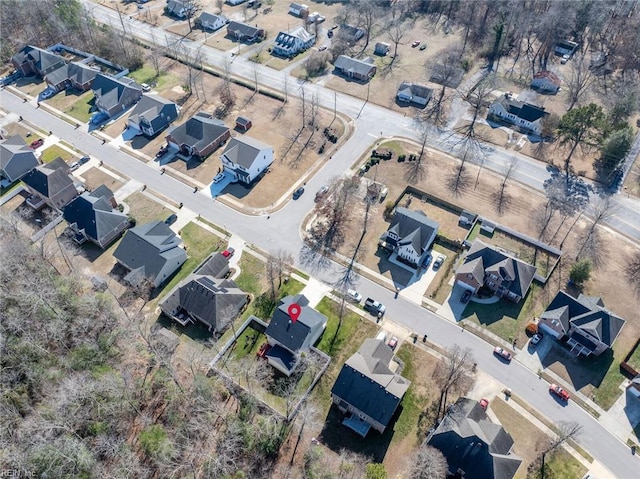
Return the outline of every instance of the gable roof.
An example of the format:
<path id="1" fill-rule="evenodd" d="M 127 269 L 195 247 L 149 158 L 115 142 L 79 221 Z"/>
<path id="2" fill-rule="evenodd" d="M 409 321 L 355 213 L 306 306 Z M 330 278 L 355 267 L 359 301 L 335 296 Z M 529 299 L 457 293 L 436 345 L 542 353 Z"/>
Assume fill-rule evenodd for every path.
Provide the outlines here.
<path id="1" fill-rule="evenodd" d="M 199 21 L 202 23 L 216 24 L 217 22 L 221 22 L 224 24 L 227 20 L 225 16 L 221 15 L 217 15 L 207 12 L 202 12 L 199 17 Z"/>
<path id="2" fill-rule="evenodd" d="M 104 184 L 100 187 L 92 192 L 86 192 L 77 197 L 63 209 L 63 217 L 68 223 L 77 225 L 78 230 L 84 230 L 85 234 L 96 241 L 101 242 L 116 230 L 123 231 L 128 223 L 128 217 L 119 211 L 113 209 L 109 201 L 114 195 Z"/>
<path id="3" fill-rule="evenodd" d="M 390 228 L 382 235 L 385 240 L 398 245 L 402 245 L 411 244 L 415 251 L 420 255 L 423 253 L 435 236 L 439 227 L 438 223 L 428 218 L 424 212 L 403 207 L 397 207 Z M 398 242 L 386 236 L 391 232 L 400 238 Z"/>
<path id="4" fill-rule="evenodd" d="M 140 100 L 135 106 L 129 116 L 129 120 L 138 123 L 143 119 L 150 123 L 154 131 L 158 131 L 175 119 L 176 119 L 178 114 L 177 105 L 173 102 L 155 94 L 144 94 Z"/>
<path id="5" fill-rule="evenodd" d="M 294 30 L 289 33 L 280 31 L 275 40 L 275 44 L 279 46 L 286 47 L 292 46 L 296 40 L 300 40 L 302 43 L 306 43 L 314 39 L 315 35 L 307 31 L 304 27 L 300 26 Z"/>
<path id="6" fill-rule="evenodd" d="M 376 67 L 372 60 L 368 58 L 364 60 L 360 60 L 344 55 L 340 55 L 334 63 L 335 68 L 343 71 L 356 73 L 360 75 L 366 76 Z"/>
<path id="7" fill-rule="evenodd" d="M 530 122 L 534 122 L 549 114 L 542 107 L 519 101 L 515 99 L 509 94 L 506 94 L 496 102 L 500 103 L 507 112 L 525 120 Z"/>
<path id="8" fill-rule="evenodd" d="M 67 80 L 70 80 L 77 83 L 82 84 L 93 81 L 100 71 L 85 64 L 77 62 L 71 62 L 60 67 L 52 71 L 46 75 L 45 80 L 54 85 L 61 83 Z"/>
<path id="9" fill-rule="evenodd" d="M 318 339 L 325 326 L 328 318 L 314 309 L 308 306 L 308 299 L 303 295 L 299 294 L 294 296 L 290 295 L 281 299 L 265 332 L 266 335 L 272 338 L 280 344 L 290 350 L 296 352 L 305 346 L 312 346 L 314 342 Z M 288 308 L 292 303 L 296 303 L 301 307 L 301 311 L 297 321 L 293 321 L 288 312 Z"/>
<path id="10" fill-rule="evenodd" d="M 244 168 L 249 169 L 252 165 L 261 151 L 267 149 L 271 149 L 271 147 L 248 136 L 244 136 L 240 138 L 232 138 L 223 152 L 223 155 L 232 162 Z"/>
<path id="11" fill-rule="evenodd" d="M 431 98 L 433 90 L 423 85 L 416 84 L 409 82 L 403 81 L 398 88 L 397 95 L 402 93 L 408 96 L 418 97 L 426 99 L 427 101 Z"/>
<path id="12" fill-rule="evenodd" d="M 464 479 L 510 479 L 514 476 L 522 461 L 517 455 L 510 453 L 514 440 L 501 425 L 491 422 L 487 414 L 479 405 L 477 401 L 466 398 L 461 398 L 449 409 L 448 413 L 428 439 L 428 444 L 440 450 L 448 461 L 449 471 L 454 473 L 460 469 L 465 472 Z"/>
<path id="13" fill-rule="evenodd" d="M 176 312 L 175 317 L 183 314 L 208 325 L 210 329 L 216 329 L 220 324 L 224 324 L 237 315 L 240 310 L 247 302 L 247 294 L 238 287 L 235 282 L 227 279 L 217 279 L 206 275 L 192 274 L 177 285 L 160 305 L 161 309 L 166 313 Z"/>
<path id="14" fill-rule="evenodd" d="M 27 145 L 20 135 L 16 134 L 0 143 L 0 172 L 10 180 L 13 181 L 18 179 L 35 167 L 39 165 L 38 160 L 33 150 Z"/>
<path id="15" fill-rule="evenodd" d="M 183 241 L 163 222 L 158 220 L 143 225 L 137 226 L 127 231 L 122 240 L 112 255 L 132 270 L 125 279 L 129 281 L 137 282 L 143 277 L 155 280 L 166 264 L 171 261 L 183 263 L 187 257 L 186 251 L 179 246 Z"/>
<path id="16" fill-rule="evenodd" d="M 20 65 L 26 62 L 30 62 L 34 64 L 35 68 L 44 75 L 62 66 L 65 62 L 64 58 L 52 52 L 36 47 L 29 45 L 27 45 L 12 57 L 15 62 Z"/>
<path id="17" fill-rule="evenodd" d="M 332 388 L 332 394 L 338 397 L 384 426 L 388 425 L 397 407 L 410 385 L 410 381 L 392 372 L 388 367 L 394 353 L 382 340 L 374 339 L 366 339 L 357 352 L 345 362 Z"/>
<path id="18" fill-rule="evenodd" d="M 222 278 L 229 270 L 229 258 L 224 256 L 219 252 L 217 252 L 208 257 L 205 261 L 194 270 L 195 274 L 205 275 L 217 278 Z"/>
<path id="19" fill-rule="evenodd" d="M 537 72 L 533 77 L 535 79 L 547 79 L 559 88 L 561 85 L 561 81 L 559 77 L 554 73 L 550 71 L 546 70 L 545 70 Z"/>
<path id="20" fill-rule="evenodd" d="M 73 179 L 69 176 L 70 168 L 62 158 L 58 157 L 51 162 L 39 165 L 22 178 L 22 181 L 34 190 L 46 197 L 51 198 L 63 190 L 73 185 Z"/>
<path id="21" fill-rule="evenodd" d="M 185 144 L 194 148 L 200 151 L 224 134 L 229 131 L 229 127 L 225 126 L 224 122 L 205 113 L 199 112 L 184 123 L 173 128 L 169 133 L 174 141 L 179 144 Z"/>
<path id="22" fill-rule="evenodd" d="M 244 36 L 248 37 L 252 37 L 258 34 L 262 29 L 241 22 L 232 21 L 227 25 L 228 31 L 236 32 Z"/>
<path id="23" fill-rule="evenodd" d="M 541 316 L 542 319 L 557 320 L 563 327 L 565 334 L 573 327 L 580 329 L 598 341 L 611 347 L 625 324 L 625 320 L 606 309 L 600 298 L 588 297 L 581 294 L 576 299 L 563 291 L 559 291 Z M 585 345 L 595 350 L 595 343 Z"/>
<path id="24" fill-rule="evenodd" d="M 503 278 L 502 286 L 509 291 L 523 298 L 528 291 L 536 271 L 535 267 L 496 249 L 491 245 L 485 243 L 477 238 L 472 245 L 464 261 L 464 265 L 458 268 L 457 272 L 465 272 L 472 266 L 463 266 L 481 257 L 486 272 L 498 275 Z"/>
<path id="25" fill-rule="evenodd" d="M 100 103 L 103 108 L 107 109 L 111 109 L 119 104 L 128 104 L 139 98 L 142 94 L 141 87 L 132 79 L 124 77 L 120 78 L 116 78 L 102 73 L 98 73 L 95 78 L 92 85 L 92 89 L 96 97 L 96 101 Z"/>

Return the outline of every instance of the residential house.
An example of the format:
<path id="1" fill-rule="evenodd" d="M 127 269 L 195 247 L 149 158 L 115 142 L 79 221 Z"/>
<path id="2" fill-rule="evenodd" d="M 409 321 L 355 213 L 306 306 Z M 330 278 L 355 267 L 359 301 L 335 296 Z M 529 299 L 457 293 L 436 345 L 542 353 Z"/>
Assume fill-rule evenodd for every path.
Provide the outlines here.
<path id="1" fill-rule="evenodd" d="M 304 18 L 309 15 L 309 8 L 307 5 L 303 4 L 291 3 L 289 7 L 288 13 L 299 17 Z"/>
<path id="2" fill-rule="evenodd" d="M 4 182 L 11 183 L 20 179 L 34 168 L 39 165 L 39 161 L 35 155 L 34 151 L 27 145 L 21 136 L 17 134 L 9 138 L 0 142 L 0 176 Z"/>
<path id="3" fill-rule="evenodd" d="M 246 1 L 247 0 L 226 0 L 226 3 L 233 6 L 238 5 Z"/>
<path id="4" fill-rule="evenodd" d="M 377 42 L 375 45 L 374 50 L 374 54 L 381 56 L 385 56 L 389 53 L 390 49 L 390 44 L 383 42 Z"/>
<path id="5" fill-rule="evenodd" d="M 211 115 L 203 112 L 199 112 L 184 123 L 173 128 L 169 133 L 167 140 L 170 145 L 179 150 L 181 154 L 198 158 L 202 160 L 224 143 L 230 138 L 230 131 L 223 121 L 216 119 Z"/>
<path id="6" fill-rule="evenodd" d="M 365 82 L 369 81 L 376 74 L 377 68 L 372 60 L 369 56 L 363 60 L 352 58 L 345 55 L 339 55 L 334 64 L 334 66 L 337 71 L 343 75 Z"/>
<path id="7" fill-rule="evenodd" d="M 135 106 L 128 118 L 127 125 L 136 130 L 141 134 L 150 138 L 166 128 L 178 117 L 178 108 L 175 103 L 160 96 L 155 94 L 145 94 Z"/>
<path id="8" fill-rule="evenodd" d="M 208 30 L 215 31 L 221 28 L 229 22 L 229 21 L 225 16 L 221 15 L 217 15 L 206 12 L 202 12 L 198 18 L 198 22 L 201 28 Z"/>
<path id="9" fill-rule="evenodd" d="M 610 348 L 620 333 L 626 321 L 606 308 L 600 297 L 589 297 L 582 294 L 575 298 L 560 290 L 540 317 L 538 324 L 540 330 L 568 345 L 574 354 L 587 356 L 591 355 L 598 356 Z"/>
<path id="10" fill-rule="evenodd" d="M 272 50 L 272 54 L 289 58 L 295 56 L 311 47 L 315 43 L 316 35 L 309 32 L 301 25 L 290 33 L 283 32 L 279 32 L 275 40 Z"/>
<path id="11" fill-rule="evenodd" d="M 521 458 L 512 452 L 514 441 L 512 437 L 502 426 L 491 421 L 487 414 L 476 400 L 461 398 L 452 406 L 434 431 L 429 434 L 426 442 L 431 446 L 439 450 L 447 460 L 448 468 L 447 477 L 470 479 L 512 479 L 522 462 Z"/>
<path id="12" fill-rule="evenodd" d="M 191 3 L 181 0 L 168 0 L 165 10 L 168 14 L 172 15 L 179 18 L 185 18 L 189 17 L 193 14 L 195 10 L 195 6 Z"/>
<path id="13" fill-rule="evenodd" d="M 224 169 L 233 175 L 236 180 L 242 184 L 249 185 L 261 177 L 267 170 L 274 160 L 274 152 L 273 148 L 254 139 L 248 136 L 244 136 L 240 138 L 232 138 L 220 157 Z"/>
<path id="14" fill-rule="evenodd" d="M 212 332 L 221 329 L 236 317 L 248 301 L 248 295 L 237 286 L 231 279 L 217 279 L 207 275 L 191 274 L 171 290 L 169 294 L 159 305 L 164 314 L 184 326 L 199 321 Z"/>
<path id="15" fill-rule="evenodd" d="M 343 366 L 331 390 L 332 401 L 346 416 L 341 423 L 363 437 L 365 437 L 371 428 L 382 434 L 389 425 L 395 413 L 411 383 L 410 381 L 391 371 L 389 366 L 394 352 L 381 339 L 366 339 L 357 352 L 348 359 Z"/>
<path id="16" fill-rule="evenodd" d="M 432 95 L 433 90 L 425 86 L 404 81 L 399 86 L 396 97 L 401 102 L 413 103 L 422 106 L 426 106 Z"/>
<path id="17" fill-rule="evenodd" d="M 72 62 L 66 64 L 47 74 L 44 79 L 50 86 L 57 91 L 61 91 L 68 88 L 72 88 L 81 91 L 88 91 L 91 87 L 96 76 L 100 73 L 99 69 L 90 66 L 83 63 L 76 62 Z"/>
<path id="18" fill-rule="evenodd" d="M 111 117 L 123 111 L 139 101 L 142 96 L 142 88 L 133 80 L 125 77 L 117 78 L 104 74 L 98 73 L 93 82 L 92 87 L 95 97 L 95 105 L 97 109 Z"/>
<path id="19" fill-rule="evenodd" d="M 24 76 L 29 76 L 36 75 L 42 77 L 55 70 L 61 67 L 66 63 L 64 58 L 52 52 L 29 45 L 23 48 L 10 59 L 14 67 L 22 72 Z"/>
<path id="20" fill-rule="evenodd" d="M 537 90 L 542 93 L 547 93 L 556 94 L 560 89 L 561 85 L 561 81 L 559 77 L 554 73 L 550 71 L 540 71 L 535 74 L 532 81 L 530 85 L 532 89 Z"/>
<path id="21" fill-rule="evenodd" d="M 579 45 L 575 42 L 567 40 L 563 40 L 556 43 L 554 47 L 554 53 L 559 56 L 568 55 L 570 56 L 574 54 Z"/>
<path id="22" fill-rule="evenodd" d="M 62 158 L 58 157 L 52 161 L 38 166 L 25 175 L 22 179 L 26 189 L 34 196 L 27 201 L 34 209 L 39 209 L 46 204 L 55 210 L 60 210 L 74 199 L 78 194 L 74 181 L 70 173 L 70 167 Z"/>
<path id="23" fill-rule="evenodd" d="M 112 255 L 129 271 L 124 280 L 134 286 L 142 285 L 146 279 L 156 288 L 164 282 L 176 271 L 182 266 L 187 259 L 187 253 L 180 245 L 183 241 L 163 222 L 158 220 L 129 229 Z"/>
<path id="24" fill-rule="evenodd" d="M 229 257 L 225 257 L 221 252 L 215 252 L 206 259 L 194 270 L 194 274 L 205 275 L 218 279 L 221 279 L 225 277 L 229 271 Z"/>
<path id="25" fill-rule="evenodd" d="M 245 132 L 249 130 L 252 126 L 252 122 L 249 118 L 241 116 L 236 117 L 236 124 L 235 128 L 243 132 Z"/>
<path id="26" fill-rule="evenodd" d="M 365 36 L 366 30 L 362 28 L 348 24 L 341 24 L 338 32 L 338 36 L 346 41 L 350 44 L 353 44 Z"/>
<path id="27" fill-rule="evenodd" d="M 435 238 L 439 227 L 438 223 L 428 218 L 424 212 L 410 209 L 403 207 L 397 207 L 390 228 L 380 236 L 380 246 L 394 252 L 399 260 L 416 268 L 428 254 Z"/>
<path id="28" fill-rule="evenodd" d="M 542 135 L 542 121 L 548 114 L 543 107 L 540 107 L 514 99 L 510 93 L 506 94 L 490 106 L 488 114 L 489 119 L 497 120 L 511 125 L 524 132 L 538 135 Z"/>
<path id="29" fill-rule="evenodd" d="M 318 340 L 322 334 L 327 324 L 327 317 L 310 307 L 308 300 L 304 295 L 288 296 L 280 300 L 268 326 L 264 332 L 271 347 L 264 356 L 272 366 L 287 376 L 293 373 L 301 358 L 301 354 L 307 352 Z M 300 307 L 300 313 L 297 320 L 292 319 L 287 308 L 295 303 Z"/>
<path id="30" fill-rule="evenodd" d="M 129 225 L 129 219 L 126 215 L 115 209 L 117 205 L 112 192 L 104 184 L 93 191 L 83 193 L 63 208 L 63 217 L 68 223 L 74 239 L 79 245 L 88 240 L 103 249 L 116 240 Z"/>
<path id="31" fill-rule="evenodd" d="M 234 38 L 239 41 L 243 41 L 248 43 L 262 40 L 265 36 L 265 31 L 259 27 L 235 21 L 230 21 L 227 26 L 227 35 Z"/>
<path id="32" fill-rule="evenodd" d="M 469 250 L 463 264 L 456 271 L 455 280 L 459 285 L 476 293 L 483 286 L 502 298 L 506 298 L 513 302 L 517 303 L 527 294 L 536 272 L 536 267 L 515 258 L 493 246 L 476 239 Z"/>

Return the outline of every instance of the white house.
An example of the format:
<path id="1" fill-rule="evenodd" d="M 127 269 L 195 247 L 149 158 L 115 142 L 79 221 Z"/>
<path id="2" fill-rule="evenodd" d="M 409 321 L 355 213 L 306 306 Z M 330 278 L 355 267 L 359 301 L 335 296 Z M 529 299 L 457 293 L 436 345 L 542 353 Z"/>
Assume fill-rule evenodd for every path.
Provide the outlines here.
<path id="1" fill-rule="evenodd" d="M 425 86 L 404 81 L 400 85 L 397 92 L 397 99 L 400 101 L 410 103 L 414 103 L 421 106 L 426 106 L 432 95 L 432 89 Z"/>
<path id="2" fill-rule="evenodd" d="M 244 136 L 240 138 L 232 138 L 223 152 L 221 156 L 221 160 L 224 170 L 232 174 L 237 181 L 249 185 L 265 173 L 268 168 L 274 161 L 274 152 L 273 148 L 254 139 L 248 136 Z"/>
<path id="3" fill-rule="evenodd" d="M 538 135 L 542 134 L 542 119 L 549 114 L 541 107 L 515 100 L 510 93 L 506 93 L 505 95 L 491 105 L 487 116 L 491 119 L 498 120 L 512 125 L 520 130 Z"/>
<path id="4" fill-rule="evenodd" d="M 303 4 L 291 3 L 289 7 L 289 13 L 296 16 L 303 17 L 304 15 L 309 13 L 309 8 L 307 5 Z"/>
<path id="5" fill-rule="evenodd" d="M 221 28 L 228 23 L 228 19 L 222 15 L 216 15 L 206 12 L 202 12 L 198 19 L 198 23 L 200 24 L 201 28 L 213 31 L 215 31 Z"/>
<path id="6" fill-rule="evenodd" d="M 540 71 L 535 74 L 531 83 L 531 88 L 540 91 L 540 92 L 556 94 L 560 90 L 561 82 L 560 78 L 554 73 L 550 71 Z"/>
<path id="7" fill-rule="evenodd" d="M 280 32 L 276 38 L 272 52 L 277 55 L 285 57 L 292 57 L 310 48 L 315 43 L 316 35 L 309 32 L 303 27 L 301 26 L 289 33 L 284 32 Z"/>

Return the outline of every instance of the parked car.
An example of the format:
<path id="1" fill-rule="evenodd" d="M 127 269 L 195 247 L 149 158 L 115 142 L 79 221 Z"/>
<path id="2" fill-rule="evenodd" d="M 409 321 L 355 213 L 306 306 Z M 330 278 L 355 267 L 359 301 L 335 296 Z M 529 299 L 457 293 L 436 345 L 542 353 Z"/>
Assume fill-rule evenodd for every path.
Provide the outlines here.
<path id="1" fill-rule="evenodd" d="M 544 336 L 540 333 L 536 333 L 531 339 L 530 344 L 535 347 L 536 346 L 539 344 L 543 337 Z"/>
<path id="2" fill-rule="evenodd" d="M 317 202 L 321 200 L 326 194 L 328 191 L 328 187 L 325 185 L 321 187 L 316 194 L 314 201 Z"/>
<path id="3" fill-rule="evenodd" d="M 102 112 L 98 112 L 91 117 L 91 123 L 95 125 L 100 123 L 107 119 L 108 117 L 109 116 Z"/>
<path id="4" fill-rule="evenodd" d="M 41 99 L 45 100 L 52 97 L 55 93 L 55 90 L 51 89 L 47 89 L 41 93 Z"/>
<path id="5" fill-rule="evenodd" d="M 429 253 L 424 259 L 421 265 L 423 269 L 424 268 L 426 269 L 428 268 L 430 264 L 432 259 L 432 255 Z"/>
<path id="6" fill-rule="evenodd" d="M 164 155 L 168 150 L 168 145 L 165 145 L 160 148 L 160 150 L 155 154 L 156 158 L 158 158 Z"/>
<path id="7" fill-rule="evenodd" d="M 502 359 L 506 361 L 511 361 L 512 357 L 512 354 L 508 351 L 500 347 L 495 347 L 493 353 Z"/>
<path id="8" fill-rule="evenodd" d="M 398 342 L 398 338 L 394 336 L 388 341 L 387 345 L 391 348 L 392 352 L 393 351 L 396 349 Z"/>
<path id="9" fill-rule="evenodd" d="M 90 157 L 88 156 L 83 156 L 78 160 L 78 164 L 81 165 L 82 165 L 90 161 Z"/>
<path id="10" fill-rule="evenodd" d="M 35 149 L 43 145 L 44 143 L 44 139 L 40 138 L 39 138 L 30 143 L 30 148 Z"/>
<path id="11" fill-rule="evenodd" d="M 215 184 L 220 182 L 224 179 L 225 175 L 224 173 L 218 173 L 214 178 L 213 183 Z"/>
<path id="12" fill-rule="evenodd" d="M 327 45 L 321 45 L 318 49 L 319 51 L 323 51 L 327 49 Z"/>
<path id="13" fill-rule="evenodd" d="M 333 36 L 333 32 L 334 31 L 330 30 L 327 33 L 327 37 L 330 38 L 334 37 Z"/>
<path id="14" fill-rule="evenodd" d="M 424 50 L 428 47 L 427 46 L 426 44 L 422 44 L 421 46 L 420 44 L 419 50 L 423 51 Z"/>
<path id="15" fill-rule="evenodd" d="M 466 289 L 463 294 L 461 298 L 461 301 L 463 304 L 468 302 L 472 294 L 472 291 L 467 289 Z"/>
<path id="16" fill-rule="evenodd" d="M 0 84 L 5 85 L 11 84 L 12 83 L 22 77 L 22 72 L 15 70 L 12 73 L 4 77 L 0 80 Z"/>
<path id="17" fill-rule="evenodd" d="M 348 299 L 354 302 L 359 303 L 362 301 L 362 295 L 356 291 L 352 289 L 348 289 L 346 294 L 347 298 Z"/>
<path id="18" fill-rule="evenodd" d="M 165 220 L 165 224 L 170 225 L 171 225 L 177 221 L 177 216 L 176 214 L 172 214 Z"/>
<path id="19" fill-rule="evenodd" d="M 421 42 L 419 41 L 414 41 L 411 43 L 411 47 L 414 48 L 420 45 Z"/>
<path id="20" fill-rule="evenodd" d="M 151 87 L 147 84 L 146 83 L 142 83 L 140 86 L 144 92 L 148 92 L 151 91 Z"/>
<path id="21" fill-rule="evenodd" d="M 435 270 L 439 269 L 441 265 L 442 265 L 444 261 L 444 257 L 442 256 L 438 256 L 438 258 L 434 261 L 433 268 Z"/>
<path id="22" fill-rule="evenodd" d="M 479 402 L 480 407 L 484 410 L 486 411 L 486 408 L 487 410 L 489 404 L 489 400 L 485 398 L 482 398 Z"/>
<path id="23" fill-rule="evenodd" d="M 563 388 L 556 384 L 550 384 L 549 388 L 550 392 L 551 392 L 564 401 L 568 401 L 570 397 L 570 394 L 565 390 Z"/>
<path id="24" fill-rule="evenodd" d="M 294 191 L 293 195 L 293 199 L 296 200 L 301 197 L 304 192 L 305 191 L 303 187 L 301 187 Z"/>
<path id="25" fill-rule="evenodd" d="M 386 308 L 383 304 L 370 298 L 366 298 L 364 305 L 364 309 L 373 315 L 380 316 L 384 315 Z"/>
<path id="26" fill-rule="evenodd" d="M 73 171 L 77 170 L 80 166 L 79 162 L 72 162 L 69 166 L 71 171 Z"/>
<path id="27" fill-rule="evenodd" d="M 222 255 L 227 258 L 228 258 L 232 257 L 235 251 L 235 249 L 231 247 L 228 248 L 222 252 Z"/>

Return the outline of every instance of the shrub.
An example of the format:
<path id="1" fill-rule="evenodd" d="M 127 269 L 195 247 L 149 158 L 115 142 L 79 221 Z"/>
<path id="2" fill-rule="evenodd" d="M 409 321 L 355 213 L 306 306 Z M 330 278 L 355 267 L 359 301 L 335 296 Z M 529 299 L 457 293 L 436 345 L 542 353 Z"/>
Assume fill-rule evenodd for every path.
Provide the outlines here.
<path id="1" fill-rule="evenodd" d="M 526 331 L 527 335 L 531 336 L 535 335 L 538 331 L 538 326 L 536 323 L 530 322 L 532 323 L 528 323 L 526 327 Z"/>
<path id="2" fill-rule="evenodd" d="M 591 262 L 586 259 L 577 262 L 573 265 L 570 271 L 570 279 L 576 286 L 580 287 L 586 281 L 590 278 L 592 266 Z"/>
<path id="3" fill-rule="evenodd" d="M 404 162 L 406 158 L 406 155 L 404 154 L 402 154 L 398 156 L 398 160 L 396 161 L 400 162 Z"/>

